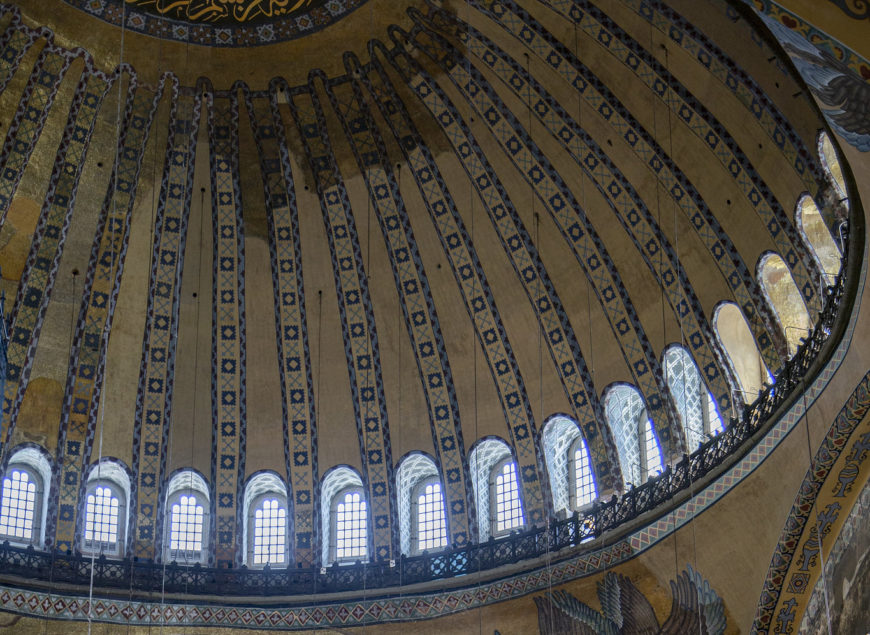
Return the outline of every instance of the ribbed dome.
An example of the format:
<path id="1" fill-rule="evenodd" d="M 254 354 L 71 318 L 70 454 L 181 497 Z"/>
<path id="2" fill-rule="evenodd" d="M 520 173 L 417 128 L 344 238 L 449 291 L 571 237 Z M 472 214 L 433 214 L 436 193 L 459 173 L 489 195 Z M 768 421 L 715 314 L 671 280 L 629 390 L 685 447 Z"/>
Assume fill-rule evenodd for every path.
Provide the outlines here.
<path id="1" fill-rule="evenodd" d="M 784 368 L 817 321 L 838 271 L 847 206 L 837 189 L 835 155 L 819 156 L 822 115 L 755 16 L 724 1 L 575 0 L 362 1 L 177 3 L 69 1 L 7 7 L 0 74 L 3 146 L 1 257 L 10 336 L 2 451 L 39 445 L 56 463 L 47 498 L 44 547 L 89 553 L 85 517 L 89 483 L 128 479 L 116 556 L 169 562 L 186 548 L 168 545 L 172 505 L 181 491 L 200 492 L 203 566 L 251 566 L 252 508 L 267 494 L 286 504 L 286 567 L 326 567 L 337 557 L 334 515 L 346 512 L 341 492 L 358 492 L 367 524 L 362 559 L 385 562 L 418 553 L 417 485 L 437 483 L 443 496 L 445 545 L 459 548 L 499 535 L 490 490 L 497 465 L 513 465 L 520 516 L 505 528 L 526 529 L 581 511 L 580 471 L 590 500 L 627 492 L 733 424 Z"/>

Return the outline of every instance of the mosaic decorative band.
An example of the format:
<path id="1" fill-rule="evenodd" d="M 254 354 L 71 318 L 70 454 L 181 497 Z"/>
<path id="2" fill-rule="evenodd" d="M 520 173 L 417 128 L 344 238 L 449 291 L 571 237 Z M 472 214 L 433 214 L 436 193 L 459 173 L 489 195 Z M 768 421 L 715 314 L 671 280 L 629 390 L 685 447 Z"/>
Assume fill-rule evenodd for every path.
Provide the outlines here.
<path id="1" fill-rule="evenodd" d="M 337 295 L 361 455 L 362 473 L 372 528 L 369 538 L 375 560 L 392 559 L 398 552 L 399 539 L 396 518 L 396 493 L 391 486 L 394 481 L 392 456 L 385 400 L 380 375 L 380 359 L 373 311 L 355 222 L 347 192 L 334 159 L 323 113 L 312 77 L 307 92 L 295 91 L 289 101 L 292 113 L 302 139 L 319 197 L 332 260 Z"/>
<path id="2" fill-rule="evenodd" d="M 696 516 L 709 508 L 756 470 L 802 419 L 806 407 L 812 407 L 841 365 L 850 346 L 858 313 L 856 308 L 836 352 L 824 369 L 806 389 L 807 400 L 798 400 L 745 457 L 689 500 L 653 523 L 604 548 L 579 554 L 553 564 L 503 579 L 466 588 L 425 594 L 409 594 L 398 597 L 368 599 L 285 607 L 222 606 L 217 609 L 206 605 L 148 602 L 95 598 L 91 606 L 86 596 L 28 591 L 6 586 L 0 588 L 0 609 L 13 613 L 53 619 L 85 621 L 90 616 L 95 621 L 128 625 L 160 625 L 299 630 L 321 627 L 341 627 L 390 622 L 408 622 L 439 617 L 516 598 L 606 570 L 643 552 L 693 521 Z M 855 427 L 870 407 L 870 376 L 868 372 L 847 400 L 838 418 L 845 417 Z M 867 259 L 862 264 L 859 299 L 866 279 Z M 837 446 L 845 447 L 845 439 L 839 438 Z"/>
<path id="3" fill-rule="evenodd" d="M 506 255 L 511 261 L 517 276 L 535 309 L 550 352 L 572 407 L 572 413 L 580 425 L 592 454 L 592 460 L 599 487 L 604 491 L 620 487 L 622 481 L 615 447 L 608 428 L 598 423 L 604 420 L 603 411 L 573 332 L 567 322 L 563 308 L 537 252 L 521 222 L 516 210 L 482 151 L 456 114 L 446 109 L 439 121 L 455 148 L 469 149 L 462 164 L 500 238 Z M 457 228 L 461 222 L 455 202 L 449 191 L 431 153 L 414 125 L 377 58 L 373 56 L 373 67 L 366 76 L 367 85 L 388 124 L 392 128 L 433 219 L 445 217 L 448 209 Z M 444 244 L 444 235 L 460 235 L 448 224 L 440 235 Z M 380 45 L 375 50 L 389 58 L 389 53 Z M 446 220 L 436 220 L 436 226 L 445 225 Z"/>
<path id="4" fill-rule="evenodd" d="M 451 46 L 436 34 L 419 32 L 412 39 L 413 44 L 437 62 L 487 125 L 496 140 L 532 188 L 570 247 L 587 276 L 619 342 L 627 363 L 646 404 L 648 416 L 652 419 L 661 448 L 669 456 L 681 456 L 686 447 L 672 404 L 665 398 L 667 392 L 662 371 L 616 268 L 596 230 L 574 195 L 555 168 L 477 70 L 450 57 Z M 418 81 L 433 81 L 421 70 Z"/>
<path id="5" fill-rule="evenodd" d="M 110 24 L 120 26 L 122 22 L 127 30 L 159 38 L 213 47 L 246 47 L 271 44 L 296 39 L 314 33 L 339 21 L 364 4 L 368 0 L 318 0 L 290 3 L 277 0 L 241 0 L 231 3 L 208 0 L 178 0 L 168 3 L 155 0 L 63 0 L 68 4 Z"/>
<path id="6" fill-rule="evenodd" d="M 42 51 L 33 67 L 11 122 L 0 156 L 0 225 L 4 221 L 15 192 L 41 132 L 62 80 L 74 57 L 71 53 L 47 45 Z"/>
<path id="7" fill-rule="evenodd" d="M 548 5 L 581 28 L 586 34 L 627 67 L 663 101 L 672 111 L 712 152 L 735 181 L 764 224 L 777 249 L 788 266 L 808 308 L 813 312 L 821 311 L 821 300 L 816 288 L 821 271 L 779 203 L 747 157 L 727 130 L 703 104 L 667 69 L 626 32 L 618 26 L 603 12 L 585 0 L 569 3 L 564 0 L 542 0 Z M 780 350 L 782 360 L 787 359 L 787 350 Z"/>
<path id="8" fill-rule="evenodd" d="M 245 480 L 246 396 L 245 262 L 239 158 L 239 108 L 236 88 L 228 92 L 209 93 L 209 129 L 213 243 L 212 328 L 212 380 L 211 384 L 212 440 L 211 475 L 214 497 L 212 501 L 211 526 L 215 549 L 209 551 L 209 558 L 215 558 L 219 568 L 241 562 L 242 536 L 242 505 L 238 504 Z"/>
<path id="9" fill-rule="evenodd" d="M 723 353 L 673 248 L 637 191 L 606 154 L 552 96 L 512 58 L 474 28 L 454 21 L 442 10 L 431 15 L 449 29 L 452 24 L 469 52 L 492 69 L 503 82 L 518 98 L 528 100 L 531 112 L 574 159 L 577 164 L 592 181 L 630 237 L 651 273 L 665 292 L 674 314 L 711 393 L 715 395 L 720 412 L 730 412 L 732 405 L 731 386 L 738 384 L 731 375 Z"/>
<path id="10" fill-rule="evenodd" d="M 131 494 L 132 509 L 131 522 L 135 522 L 135 531 L 126 533 L 134 538 L 128 542 L 128 556 L 153 559 L 162 533 L 159 529 L 160 487 L 165 478 L 169 430 L 172 419 L 172 403 L 181 283 L 193 181 L 193 171 L 201 108 L 201 94 L 185 90 L 173 101 L 159 197 L 157 203 L 148 296 L 148 301 L 133 432 L 132 469 L 135 479 Z"/>
<path id="11" fill-rule="evenodd" d="M 394 279 L 428 407 L 436 459 L 443 485 L 448 526 L 447 533 L 454 544 L 461 546 L 468 544 L 470 511 L 466 503 L 465 488 L 471 486 L 464 463 L 465 450 L 461 435 L 457 435 L 460 425 L 454 383 L 429 284 L 395 175 L 391 168 L 384 143 L 369 111 L 362 101 L 362 93 L 357 83 L 345 82 L 327 86 L 327 94 L 349 141 L 361 173 L 365 179 L 371 201 L 386 244 Z"/>
<path id="12" fill-rule="evenodd" d="M 753 275 L 746 266 L 733 243 L 703 199 L 698 191 L 653 137 L 636 119 L 604 83 L 570 51 L 523 10 L 515 5 L 510 9 L 498 2 L 470 0 L 473 6 L 528 46 L 528 50 L 561 75 L 582 97 L 595 117 L 604 119 L 624 139 L 635 154 L 654 174 L 675 205 L 687 216 L 693 229 L 708 249 L 744 314 L 766 363 L 780 364 L 779 348 L 774 345 L 778 338 L 784 338 L 773 312 Z"/>
<path id="13" fill-rule="evenodd" d="M 290 485 L 294 542 L 290 560 L 308 567 L 317 563 L 320 550 L 319 485 L 315 405 L 303 283 L 301 245 L 295 187 L 284 124 L 278 109 L 278 94 L 280 81 L 272 82 L 268 96 L 246 94 L 247 109 L 259 155 L 269 231 L 270 260 L 274 295 L 276 334 L 282 393 L 282 414 L 286 472 Z"/>
<path id="14" fill-rule="evenodd" d="M 163 77 L 156 91 L 137 85 L 134 75 L 129 88 L 123 123 L 115 162 L 100 216 L 83 289 L 81 306 L 70 355 L 70 368 L 64 396 L 57 446 L 57 464 L 50 494 L 46 543 L 65 552 L 71 551 L 81 539 L 79 506 L 84 503 L 81 478 L 90 461 L 104 376 L 106 351 L 128 243 L 131 218 L 143 155 L 155 113 L 167 79 Z M 171 79 L 173 97 L 177 91 L 177 80 Z"/>
<path id="15" fill-rule="evenodd" d="M 112 81 L 88 67 L 76 87 L 37 223 L 27 260 L 10 317 L 9 340 L 7 350 L 7 370 L 0 441 L 6 448 L 11 440 L 30 374 L 43 321 L 54 286 L 70 224 L 78 186 L 97 115 Z"/>

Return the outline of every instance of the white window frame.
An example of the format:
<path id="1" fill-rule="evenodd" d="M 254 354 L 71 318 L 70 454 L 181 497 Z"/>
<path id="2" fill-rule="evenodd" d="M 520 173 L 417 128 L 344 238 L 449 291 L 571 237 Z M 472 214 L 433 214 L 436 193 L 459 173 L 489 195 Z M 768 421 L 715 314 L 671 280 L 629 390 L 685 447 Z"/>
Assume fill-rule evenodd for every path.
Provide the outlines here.
<path id="1" fill-rule="evenodd" d="M 31 528 L 31 535 L 29 539 L 19 537 L 9 533 L 0 532 L 0 541 L 6 541 L 15 546 L 27 546 L 31 545 L 38 546 L 42 544 L 44 533 L 44 513 L 43 513 L 45 494 L 42 476 L 34 467 L 26 463 L 10 463 L 7 468 L 0 483 L 0 501 L 5 494 L 5 482 L 7 478 L 11 479 L 14 471 L 20 472 L 26 475 L 28 480 L 35 485 L 34 500 L 32 512 L 33 516 Z"/>
<path id="2" fill-rule="evenodd" d="M 168 486 L 164 508 L 163 553 L 165 562 L 175 562 L 181 565 L 205 564 L 209 550 L 210 528 L 210 498 L 208 486 L 203 478 L 193 470 L 186 470 L 175 475 L 171 478 Z M 172 515 L 173 505 L 180 504 L 183 496 L 191 496 L 195 497 L 197 504 L 202 506 L 203 510 L 201 549 L 198 553 L 192 550 L 172 550 L 171 545 Z"/>
<path id="3" fill-rule="evenodd" d="M 489 482 L 490 510 L 490 530 L 491 536 L 498 538 L 507 536 L 517 531 L 521 531 L 526 526 L 524 507 L 522 501 L 522 493 L 520 473 L 518 466 L 512 455 L 510 455 L 496 462 L 490 473 Z M 497 501 L 497 479 L 502 474 L 504 466 L 509 464 L 513 465 L 517 488 L 517 500 L 519 505 L 520 517 L 520 524 L 500 530 L 498 528 L 498 521 L 499 511 Z"/>
<path id="4" fill-rule="evenodd" d="M 30 443 L 26 443 L 10 450 L 8 459 L 3 478 L 15 468 L 27 472 L 30 478 L 34 478 L 37 484 L 34 508 L 34 528 L 30 541 L 24 541 L 16 537 L 0 534 L 0 542 L 8 540 L 11 545 L 42 547 L 45 543 L 45 529 L 48 507 L 48 490 L 52 477 L 52 469 L 50 461 L 42 448 Z M 2 479 L 0 479 L 0 489 L 2 489 Z"/>
<path id="5" fill-rule="evenodd" d="M 585 441 L 582 435 L 578 435 L 570 445 L 567 451 L 568 455 L 567 461 L 568 469 L 569 495 L 571 508 L 575 511 L 585 511 L 591 508 L 599 496 L 598 491 L 598 487 L 594 467 L 592 463 L 591 454 Z M 592 483 L 593 495 L 591 500 L 579 505 L 577 487 L 577 464 L 576 453 L 579 449 L 586 455 L 587 467 Z"/>
<path id="6" fill-rule="evenodd" d="M 81 542 L 81 550 L 83 554 L 100 556 L 117 557 L 123 555 L 122 549 L 125 544 L 126 514 L 126 498 L 121 488 L 114 481 L 107 479 L 96 479 L 88 483 L 85 494 L 84 501 L 83 528 Z M 101 488 L 110 490 L 111 498 L 118 499 L 118 516 L 117 539 L 114 544 L 93 540 L 86 540 L 88 516 L 87 507 L 89 496 L 96 496 L 96 491 Z"/>
<path id="7" fill-rule="evenodd" d="M 111 558 L 120 558 L 126 555 L 127 532 L 129 519 L 130 479 L 128 473 L 116 459 L 103 458 L 100 462 L 93 464 L 88 472 L 82 505 L 80 536 L 80 550 L 83 555 L 105 556 Z M 98 487 L 107 487 L 118 500 L 118 527 L 117 540 L 114 547 L 105 543 L 85 540 L 87 517 L 87 504 L 88 496 L 93 495 Z"/>
<path id="8" fill-rule="evenodd" d="M 438 477 L 423 478 L 415 484 L 411 491 L 410 511 L 411 515 L 410 520 L 411 521 L 410 536 L 412 548 L 412 554 L 418 555 L 424 552 L 431 553 L 437 552 L 446 549 L 449 545 L 449 538 L 447 528 L 447 512 L 443 485 Z M 442 515 L 441 520 L 443 531 L 444 541 L 442 545 L 433 547 L 422 548 L 420 544 L 420 507 L 419 500 L 420 496 L 425 494 L 426 488 L 432 485 L 438 485 L 441 496 L 441 507 Z"/>
<path id="9" fill-rule="evenodd" d="M 289 511 L 285 494 L 270 491 L 257 495 L 250 504 L 247 516 L 247 536 L 246 563 L 248 567 L 260 569 L 267 565 L 271 568 L 286 568 L 289 564 Z M 284 535 L 282 557 L 282 562 L 255 562 L 256 542 L 256 533 L 255 528 L 257 512 L 267 500 L 275 500 L 284 513 L 283 531 Z"/>
<path id="10" fill-rule="evenodd" d="M 369 558 L 369 539 L 370 525 L 369 521 L 370 511 L 369 505 L 362 487 L 355 485 L 341 489 L 333 498 L 331 504 L 330 522 L 331 526 L 330 539 L 330 561 L 347 564 L 358 562 L 366 562 Z M 338 507 L 349 494 L 358 494 L 365 507 L 363 518 L 365 522 L 365 529 L 363 533 L 364 554 L 338 557 L 338 533 L 337 529 L 338 519 Z"/>

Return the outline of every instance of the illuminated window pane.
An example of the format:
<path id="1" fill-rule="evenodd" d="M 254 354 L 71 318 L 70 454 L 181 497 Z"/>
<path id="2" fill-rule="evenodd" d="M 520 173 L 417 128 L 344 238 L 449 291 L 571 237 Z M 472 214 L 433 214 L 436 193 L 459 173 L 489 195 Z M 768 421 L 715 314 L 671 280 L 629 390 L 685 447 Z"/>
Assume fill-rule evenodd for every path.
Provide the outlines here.
<path id="1" fill-rule="evenodd" d="M 261 504 L 256 510 L 254 515 L 253 536 L 254 546 L 253 561 L 255 565 L 270 564 L 283 564 L 285 560 L 286 530 L 286 510 L 277 499 L 263 499 Z"/>
<path id="2" fill-rule="evenodd" d="M 98 486 L 86 497 L 85 522 L 85 545 L 95 551 L 102 549 L 116 549 L 118 542 L 120 501 L 109 486 Z"/>
<path id="3" fill-rule="evenodd" d="M 523 525 L 523 515 L 521 506 L 515 464 L 511 461 L 504 463 L 496 478 L 495 487 L 496 531 L 501 532 L 513 529 Z"/>
<path id="4" fill-rule="evenodd" d="M 36 485 L 28 473 L 22 470 L 13 469 L 9 475 L 3 479 L 2 502 L 0 502 L 0 534 L 12 538 L 30 541 L 33 537 L 35 507 L 36 501 Z"/>
<path id="5" fill-rule="evenodd" d="M 367 541 L 367 512 L 366 503 L 359 492 L 346 492 L 341 498 L 336 508 L 336 559 L 365 558 L 367 551 L 366 545 Z"/>
<path id="6" fill-rule="evenodd" d="M 419 493 L 417 501 L 417 525 L 418 547 L 419 551 L 443 548 L 447 543 L 445 512 L 442 492 L 440 483 L 430 483 Z"/>
<path id="7" fill-rule="evenodd" d="M 574 465 L 575 493 L 575 506 L 579 508 L 592 503 L 596 497 L 596 489 L 587 447 L 584 440 L 580 439 L 575 447 L 573 459 Z"/>
<path id="8" fill-rule="evenodd" d="M 663 471 L 664 467 L 658 442 L 654 433 L 651 420 L 647 420 L 644 426 L 644 433 L 646 470 L 648 477 Z"/>
<path id="9" fill-rule="evenodd" d="M 170 515 L 170 550 L 172 559 L 198 559 L 202 551 L 203 528 L 204 508 L 199 504 L 195 495 L 182 495 L 177 502 L 172 505 Z"/>

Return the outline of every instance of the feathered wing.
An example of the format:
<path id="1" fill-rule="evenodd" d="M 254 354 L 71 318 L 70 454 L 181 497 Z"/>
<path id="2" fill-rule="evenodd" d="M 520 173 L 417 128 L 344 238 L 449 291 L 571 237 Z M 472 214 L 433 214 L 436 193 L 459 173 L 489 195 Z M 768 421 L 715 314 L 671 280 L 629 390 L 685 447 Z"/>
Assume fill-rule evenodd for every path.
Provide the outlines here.
<path id="1" fill-rule="evenodd" d="M 640 635 L 654 635 L 660 632 L 658 621 L 651 605 L 644 595 L 637 589 L 628 577 L 621 575 L 617 575 L 620 593 L 622 620 L 622 632 Z"/>
<path id="2" fill-rule="evenodd" d="M 535 599 L 538 611 L 540 633 L 544 635 L 618 635 L 620 631 L 618 627 L 607 619 L 599 612 L 581 602 L 565 591 L 556 591 Z"/>
<path id="3" fill-rule="evenodd" d="M 822 51 L 822 55 L 827 63 L 832 67 L 837 68 L 841 74 L 833 78 L 825 86 L 812 89 L 825 104 L 839 110 L 826 113 L 845 130 L 864 135 L 870 134 L 870 84 L 864 81 L 846 66 L 826 51 Z"/>
<path id="4" fill-rule="evenodd" d="M 672 635 L 680 635 L 686 633 L 699 633 L 703 635 L 719 635 L 724 632 L 726 623 L 723 602 L 707 582 L 689 566 L 687 570 L 681 573 L 671 584 L 673 598 L 671 612 L 661 629 L 661 634 Z"/>

